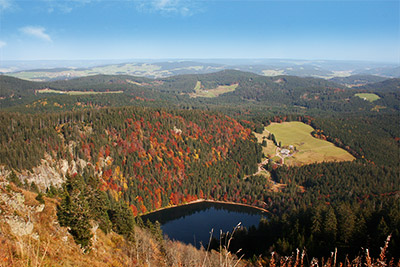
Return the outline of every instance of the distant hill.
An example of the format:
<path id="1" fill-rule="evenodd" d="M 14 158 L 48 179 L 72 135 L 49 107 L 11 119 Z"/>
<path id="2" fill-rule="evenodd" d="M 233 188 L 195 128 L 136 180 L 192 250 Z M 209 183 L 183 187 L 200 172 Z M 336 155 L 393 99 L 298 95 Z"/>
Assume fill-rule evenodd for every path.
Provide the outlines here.
<path id="1" fill-rule="evenodd" d="M 399 93 L 400 91 L 400 78 L 396 78 L 392 79 L 388 79 L 380 82 L 369 84 L 362 86 L 356 88 L 358 89 L 373 92 L 395 92 Z"/>
<path id="2" fill-rule="evenodd" d="M 13 97 L 18 98 L 34 94 L 34 90 L 36 89 L 40 89 L 43 85 L 43 84 L 35 82 L 28 81 L 4 75 L 0 75 L 0 98 Z"/>
<path id="3" fill-rule="evenodd" d="M 52 68 L 50 69 L 33 69 L 24 71 L 20 71 L 16 73 L 23 72 L 57 72 L 70 71 L 74 69 L 70 68 Z"/>
<path id="4" fill-rule="evenodd" d="M 18 111 L 36 110 L 41 111 L 81 109 L 87 107 L 93 107 L 141 105 L 163 106 L 168 105 L 174 105 L 185 108 L 197 108 L 245 106 L 268 106 L 279 107 L 283 109 L 331 111 L 361 112 L 371 110 L 377 105 L 398 109 L 398 105 L 393 101 L 399 97 L 383 93 L 397 91 L 399 87 L 399 79 L 394 79 L 362 87 L 357 87 L 350 89 L 343 85 L 321 78 L 302 77 L 282 75 L 278 76 L 266 76 L 235 70 L 223 70 L 218 72 L 203 74 L 189 74 L 160 78 L 150 78 L 127 75 L 95 75 L 66 80 L 43 82 L 33 82 L 2 75 L 0 81 L 2 92 L 0 103 L 3 108 L 19 106 Z M 359 93 L 368 92 L 381 92 L 379 102 L 370 103 L 354 96 L 355 92 Z M 45 104 L 36 102 L 40 99 L 45 99 Z M 113 95 L 103 93 L 115 92 Z"/>
<path id="5" fill-rule="evenodd" d="M 177 61 L 157 62 L 153 61 L 143 62 L 137 62 L 109 63 L 93 66 L 93 62 L 88 62 L 86 67 L 82 68 L 82 64 L 75 63 L 77 67 L 73 67 L 69 64 L 55 68 L 51 63 L 49 68 L 43 68 L 41 63 L 37 68 L 21 70 L 7 74 L 15 77 L 29 80 L 40 81 L 67 80 L 92 75 L 129 75 L 153 78 L 163 78 L 180 75 L 193 74 L 193 75 L 211 73 L 223 70 L 231 69 L 253 73 L 266 76 L 272 76 L 287 75 L 303 77 L 314 77 L 327 79 L 353 75 L 373 75 L 387 77 L 400 77 L 400 67 L 390 64 L 384 64 L 363 62 L 329 61 L 286 60 L 282 59 L 270 60 L 213 60 L 186 61 Z"/>
<path id="6" fill-rule="evenodd" d="M 334 94 L 345 91 L 341 85 L 323 79 L 311 78 L 304 78 L 293 76 L 282 76 L 270 77 L 256 76 L 254 79 L 243 81 L 239 86 L 235 92 L 229 93 L 229 95 L 234 95 L 239 96 L 244 99 L 260 101 L 265 101 L 275 103 L 283 103 L 288 104 L 294 101 L 298 101 L 302 99 L 306 101 L 311 100 L 317 100 L 319 94 Z"/>
<path id="7" fill-rule="evenodd" d="M 114 102 L 110 102 L 110 97 L 104 97 L 100 96 L 101 102 L 108 106 L 113 106 L 119 103 L 128 105 L 131 98 L 137 98 L 146 99 L 160 94 L 154 94 L 149 87 L 153 86 L 149 83 L 154 81 L 151 79 L 124 75 L 100 75 L 90 76 L 69 80 L 46 82 L 37 82 L 24 80 L 4 75 L 0 75 L 0 86 L 1 90 L 0 97 L 0 104 L 1 108 L 6 108 L 21 105 L 25 105 L 50 96 L 54 98 L 59 98 L 51 105 L 59 105 L 59 103 L 65 103 L 73 100 L 64 94 L 62 95 L 56 93 L 57 91 L 64 92 L 70 91 L 79 92 L 80 98 L 84 97 L 88 102 L 96 100 L 96 95 L 88 96 L 94 92 L 111 92 L 116 91 L 130 94 L 130 98 L 119 96 L 119 99 L 114 99 Z M 40 89 L 51 89 L 46 91 Z M 83 94 L 87 91 L 87 95 Z"/>
<path id="8" fill-rule="evenodd" d="M 350 75 L 352 76 L 342 77 L 335 77 L 331 79 L 328 79 L 333 82 L 334 82 L 351 87 L 356 86 L 361 86 L 367 84 L 379 82 L 386 80 L 387 78 L 379 76 L 373 75 Z"/>
<path id="9" fill-rule="evenodd" d="M 231 70 L 223 70 L 223 71 L 207 74 L 194 74 L 178 75 L 165 78 L 157 79 L 127 75 L 96 75 L 81 77 L 73 79 L 44 82 L 29 81 L 5 75 L 0 75 L 0 83 L 1 89 L 0 97 L 8 98 L 14 95 L 17 97 L 25 97 L 34 95 L 36 90 L 46 88 L 55 90 L 68 91 L 74 90 L 83 91 L 94 91 L 98 92 L 111 91 L 122 91 L 126 92 L 145 91 L 153 91 L 175 93 L 188 93 L 193 92 L 197 81 L 201 81 L 205 89 L 227 84 L 243 82 L 257 77 L 262 78 L 264 77 L 255 74 Z"/>
<path id="10" fill-rule="evenodd" d="M 176 62 L 144 63 L 122 63 L 118 64 L 102 65 L 94 67 L 82 68 L 61 68 L 39 69 L 27 70 L 10 73 L 8 74 L 15 77 L 25 79 L 37 81 L 65 80 L 92 75 L 129 75 L 153 78 L 162 78 L 184 74 L 200 74 L 213 72 L 227 68 L 227 66 L 219 64 L 212 64 L 187 61 L 180 61 Z"/>
<path id="11" fill-rule="evenodd" d="M 118 76 L 102 75 L 90 76 L 69 80 L 46 82 L 41 82 L 29 81 L 12 77 L 11 76 L 1 75 L 0 78 L 0 84 L 1 88 L 0 97 L 10 97 L 13 95 L 16 97 L 22 97 L 35 94 L 35 90 L 46 88 L 49 88 L 59 90 L 75 90 L 88 91 L 92 90 L 97 91 L 115 90 L 123 88 L 136 87 L 139 85 L 127 82 L 127 80 L 141 83 L 152 80 L 145 78 L 139 78 L 131 76 Z"/>
<path id="12" fill-rule="evenodd" d="M 398 67 L 389 67 L 375 68 L 368 70 L 362 70 L 358 72 L 361 74 L 369 74 L 382 76 L 387 77 L 392 77 L 399 78 L 400 76 L 400 66 Z"/>
<path id="13" fill-rule="evenodd" d="M 153 80 L 148 78 L 142 77 L 138 77 L 127 75 L 93 75 L 91 76 L 81 77 L 69 80 L 64 80 L 42 83 L 51 88 L 63 90 L 89 90 L 100 91 L 109 90 L 113 91 L 120 90 L 126 90 L 133 87 L 135 88 L 139 86 L 153 81 Z"/>

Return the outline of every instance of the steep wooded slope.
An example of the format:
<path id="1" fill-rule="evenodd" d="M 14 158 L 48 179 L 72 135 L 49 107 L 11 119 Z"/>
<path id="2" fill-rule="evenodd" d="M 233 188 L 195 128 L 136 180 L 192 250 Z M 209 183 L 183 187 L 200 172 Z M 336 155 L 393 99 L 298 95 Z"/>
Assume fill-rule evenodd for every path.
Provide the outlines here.
<path id="1" fill-rule="evenodd" d="M 30 169 L 41 164 L 41 159 L 46 157 L 59 162 L 55 169 L 59 170 L 63 169 L 62 164 L 71 166 L 69 173 L 85 173 L 100 180 L 102 189 L 109 192 L 116 201 L 123 200 L 130 204 L 135 214 L 169 205 L 206 197 L 218 199 L 222 198 L 241 201 L 240 191 L 228 191 L 227 187 L 238 182 L 244 175 L 254 173 L 257 168 L 257 162 L 261 156 L 261 150 L 250 130 L 227 116 L 197 111 L 171 111 L 142 108 L 121 108 L 60 114 L 39 117 L 5 113 L 1 113 L 1 163 L 18 170 Z M 67 175 L 65 170 L 62 175 Z"/>

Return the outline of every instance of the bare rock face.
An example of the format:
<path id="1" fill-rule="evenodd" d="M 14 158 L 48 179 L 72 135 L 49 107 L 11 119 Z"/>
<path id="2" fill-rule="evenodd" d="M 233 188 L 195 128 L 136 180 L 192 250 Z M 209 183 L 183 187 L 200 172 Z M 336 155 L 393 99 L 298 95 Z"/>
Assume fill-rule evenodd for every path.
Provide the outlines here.
<path id="1" fill-rule="evenodd" d="M 9 173 L 3 172 L 5 171 L 0 171 L 0 224 L 5 224 L 9 226 L 10 231 L 13 235 L 18 236 L 32 235 L 34 228 L 34 222 L 32 219 L 35 214 L 44 210 L 45 204 L 31 206 L 25 204 L 25 195 L 17 190 L 11 189 L 9 182 L 7 180 Z"/>
<path id="2" fill-rule="evenodd" d="M 30 184 L 33 182 L 36 184 L 41 192 L 45 191 L 48 188 L 52 185 L 55 187 L 61 187 L 61 186 L 64 181 L 63 177 L 58 173 L 51 167 L 39 166 L 35 168 L 34 168 L 32 173 L 30 172 L 23 174 L 19 176 L 21 180 L 26 181 Z"/>
<path id="3" fill-rule="evenodd" d="M 30 221 L 26 221 L 22 218 L 19 216 L 16 215 L 12 216 L 5 216 L 5 220 L 6 222 L 10 227 L 12 233 L 17 236 L 21 236 L 28 235 L 32 234 L 34 228 L 34 224 Z"/>
<path id="4" fill-rule="evenodd" d="M 23 194 L 16 192 L 3 192 L 4 188 L 0 188 L 1 189 L 0 194 L 0 209 L 2 217 L 0 220 L 8 224 L 12 233 L 17 236 L 29 235 L 33 232 L 34 224 L 30 220 L 33 208 L 25 205 L 25 198 Z"/>
<path id="5" fill-rule="evenodd" d="M 14 193 L 9 196 L 9 195 L 4 193 L 0 193 L 0 201 L 9 207 L 10 209 L 18 211 L 25 211 L 25 207 L 24 202 L 25 200 L 23 195 L 19 193 Z"/>
<path id="6" fill-rule="evenodd" d="M 38 166 L 32 168 L 32 170 L 24 170 L 18 173 L 14 170 L 17 174 L 18 179 L 23 183 L 30 185 L 33 183 L 37 186 L 40 192 L 44 192 L 52 186 L 59 189 L 65 181 L 67 175 L 72 175 L 78 172 L 79 169 L 83 169 L 89 165 L 91 165 L 91 163 L 79 158 L 69 161 L 65 159 L 56 159 L 56 154 L 46 153 Z M 69 141 L 68 144 L 63 145 L 64 149 L 71 154 L 75 154 L 74 151 L 77 145 L 75 141 Z M 12 172 L 3 166 L 0 166 L 0 176 L 9 177 L 7 176 Z M 111 157 L 106 157 L 101 164 L 104 165 L 109 165 L 113 162 Z M 85 127 L 82 133 L 91 134 L 92 132 L 92 127 Z M 102 173 L 101 170 L 95 172 L 95 176 L 101 177 Z"/>
<path id="7" fill-rule="evenodd" d="M 33 168 L 32 171 L 25 170 L 17 177 L 23 182 L 27 182 L 28 184 L 35 183 L 41 192 L 45 192 L 51 185 L 59 189 L 65 181 L 67 175 L 71 175 L 78 172 L 78 167 L 82 168 L 86 167 L 89 163 L 82 159 L 74 160 L 70 162 L 68 160 L 62 159 L 57 161 L 53 159 L 50 155 L 46 154 L 44 159 L 41 160 L 41 164 Z"/>
<path id="8" fill-rule="evenodd" d="M 60 188 L 66 179 L 66 175 L 71 175 L 78 172 L 78 164 L 81 168 L 85 167 L 88 163 L 84 160 L 80 159 L 69 161 L 65 159 L 61 159 L 57 160 L 53 158 L 49 153 L 45 153 L 44 157 L 41 161 L 40 165 L 33 167 L 31 171 L 25 170 L 18 174 L 18 178 L 23 182 L 30 184 L 34 182 L 40 191 L 44 192 L 52 186 Z M 72 155 L 77 144 L 73 140 L 64 146 Z"/>
<path id="9" fill-rule="evenodd" d="M 9 183 L 7 179 L 4 178 L 8 177 L 11 173 L 11 171 L 10 171 L 5 168 L 5 166 L 0 166 L 0 183 L 0 187 L 4 187 L 8 185 Z M 1 178 L 2 176 L 3 178 L 2 180 Z"/>

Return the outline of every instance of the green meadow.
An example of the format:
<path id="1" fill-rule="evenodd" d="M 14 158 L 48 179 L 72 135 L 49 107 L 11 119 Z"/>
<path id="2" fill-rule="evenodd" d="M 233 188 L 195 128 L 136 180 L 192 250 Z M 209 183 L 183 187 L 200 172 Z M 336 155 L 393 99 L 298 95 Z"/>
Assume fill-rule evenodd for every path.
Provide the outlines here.
<path id="1" fill-rule="evenodd" d="M 37 93 L 52 93 L 57 94 L 76 95 L 87 95 L 104 94 L 116 94 L 123 93 L 123 91 L 112 91 L 104 92 L 86 91 L 64 91 L 49 89 L 40 89 L 42 90 L 37 90 Z"/>
<path id="2" fill-rule="evenodd" d="M 377 100 L 381 98 L 377 95 L 372 93 L 358 93 L 356 94 L 355 95 L 355 96 L 370 102 L 376 101 Z"/>
<path id="3" fill-rule="evenodd" d="M 211 89 L 201 89 L 201 82 L 199 81 L 197 81 L 195 88 L 194 86 L 195 93 L 190 94 L 190 96 L 194 98 L 197 97 L 203 97 L 210 98 L 217 97 L 222 94 L 229 92 L 235 91 L 239 84 L 223 85 L 221 85 L 215 88 Z"/>
<path id="4" fill-rule="evenodd" d="M 272 123 L 266 127 L 267 131 L 275 135 L 277 142 L 281 142 L 282 146 L 286 146 L 293 145 L 297 150 L 294 155 L 284 160 L 291 165 L 299 165 L 327 161 L 350 161 L 355 158 L 345 150 L 335 146 L 334 144 L 324 140 L 312 137 L 311 133 L 314 129 L 312 127 L 301 122 L 285 122 L 283 123 Z"/>

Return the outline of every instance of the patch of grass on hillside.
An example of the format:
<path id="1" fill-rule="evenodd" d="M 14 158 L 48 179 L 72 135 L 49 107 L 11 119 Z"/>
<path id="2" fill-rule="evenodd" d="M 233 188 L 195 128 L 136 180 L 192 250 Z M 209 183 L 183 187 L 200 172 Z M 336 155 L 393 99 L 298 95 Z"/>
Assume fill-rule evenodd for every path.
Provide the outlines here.
<path id="1" fill-rule="evenodd" d="M 372 93 L 358 93 L 356 94 L 355 95 L 355 96 L 370 102 L 376 101 L 377 100 L 381 98 L 377 95 Z"/>
<path id="2" fill-rule="evenodd" d="M 190 94 L 190 97 L 194 98 L 199 97 L 203 97 L 210 98 L 217 97 L 222 94 L 229 92 L 235 91 L 239 84 L 235 83 L 236 84 L 226 85 L 221 85 L 216 88 L 212 89 L 201 89 L 201 82 L 199 81 L 197 81 L 195 88 L 194 87 L 195 93 Z"/>
<path id="3" fill-rule="evenodd" d="M 194 88 L 195 92 L 198 93 L 196 92 L 200 91 L 201 87 L 201 83 L 202 82 L 198 81 L 197 80 L 196 85 Z"/>
<path id="4" fill-rule="evenodd" d="M 124 92 L 122 91 L 113 91 L 103 92 L 85 91 L 64 91 L 49 89 L 41 89 L 36 91 L 38 92 L 36 93 L 52 93 L 57 94 L 76 95 L 88 95 L 105 94 L 119 94 Z"/>
<path id="5" fill-rule="evenodd" d="M 343 149 L 342 149 L 327 141 L 315 138 L 310 134 L 314 130 L 312 127 L 301 122 L 286 122 L 282 123 L 273 123 L 266 127 L 266 130 L 274 134 L 278 143 L 281 142 L 282 146 L 287 146 L 292 145 L 296 147 L 297 151 L 288 162 L 291 165 L 302 165 L 316 162 L 343 161 L 350 161 L 354 159 L 352 155 Z"/>
<path id="6" fill-rule="evenodd" d="M 378 112 L 382 109 L 385 109 L 387 107 L 383 106 L 377 105 L 370 110 L 372 111 L 374 111 Z"/>

